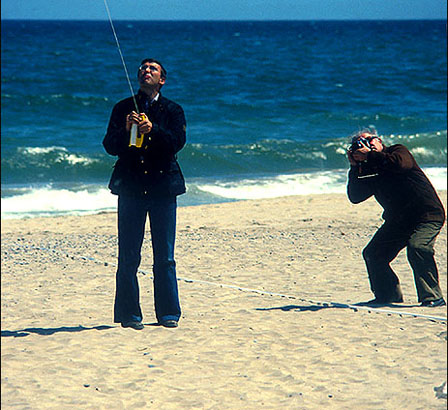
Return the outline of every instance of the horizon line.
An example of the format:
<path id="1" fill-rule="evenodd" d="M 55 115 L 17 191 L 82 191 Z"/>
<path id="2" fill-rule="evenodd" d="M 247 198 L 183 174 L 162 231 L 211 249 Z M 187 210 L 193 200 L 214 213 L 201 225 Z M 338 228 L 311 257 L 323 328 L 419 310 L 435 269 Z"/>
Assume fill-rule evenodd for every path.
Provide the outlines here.
<path id="1" fill-rule="evenodd" d="M 361 21 L 391 21 L 389 22 L 398 21 L 447 21 L 447 18 L 333 18 L 324 18 L 286 19 L 242 19 L 236 18 L 238 19 L 150 19 L 152 20 L 144 19 L 114 19 L 114 21 L 133 22 L 286 22 L 284 21 L 293 22 L 324 21 L 336 21 L 340 22 Z M 59 21 L 63 22 L 74 21 L 104 22 L 108 22 L 108 19 L 70 18 L 72 19 L 64 18 L 1 18 L 0 21 Z"/>
<path id="2" fill-rule="evenodd" d="M 362 22 L 401 22 L 424 21 L 437 21 L 446 22 L 447 18 L 363 18 L 350 18 L 346 19 L 342 18 L 338 19 L 320 18 L 318 19 L 232 19 L 154 19 L 150 20 L 146 19 L 114 19 L 115 22 L 133 22 L 138 23 L 149 22 L 166 23 L 239 23 L 263 23 L 286 22 Z M 110 20 L 104 19 L 85 19 L 77 18 L 73 19 L 57 18 L 1 18 L 0 22 L 11 22 L 15 21 L 28 22 L 77 22 L 106 23 Z"/>

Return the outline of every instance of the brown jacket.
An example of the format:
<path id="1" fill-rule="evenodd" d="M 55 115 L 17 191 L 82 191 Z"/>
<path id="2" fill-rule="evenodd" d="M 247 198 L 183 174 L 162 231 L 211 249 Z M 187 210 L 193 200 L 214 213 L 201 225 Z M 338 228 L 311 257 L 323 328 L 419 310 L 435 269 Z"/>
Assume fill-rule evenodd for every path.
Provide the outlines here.
<path id="1" fill-rule="evenodd" d="M 408 223 L 429 222 L 445 222 L 445 212 L 441 201 L 431 183 L 416 162 L 413 156 L 405 146 L 398 144 L 387 147 L 381 152 L 370 151 L 368 155 L 366 164 L 375 176 L 367 178 L 359 178 L 360 171 L 359 166 L 352 166 L 350 170 L 347 189 L 349 200 L 353 203 L 360 203 L 373 195 L 378 202 L 384 209 L 383 218 L 388 221 L 394 220 L 398 222 Z"/>

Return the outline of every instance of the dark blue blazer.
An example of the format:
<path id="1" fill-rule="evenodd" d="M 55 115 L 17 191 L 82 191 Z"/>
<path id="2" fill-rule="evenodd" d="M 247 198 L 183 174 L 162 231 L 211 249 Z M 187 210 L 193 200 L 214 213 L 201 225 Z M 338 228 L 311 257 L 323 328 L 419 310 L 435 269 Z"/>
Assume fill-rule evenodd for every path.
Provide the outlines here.
<path id="1" fill-rule="evenodd" d="M 147 95 L 140 91 L 135 97 L 139 108 L 139 112 L 145 112 L 149 119 L 154 124 L 150 133 L 145 135 L 142 147 L 129 147 L 130 134 L 126 131 L 126 117 L 131 111 L 135 111 L 135 105 L 132 97 L 122 100 L 115 105 L 112 111 L 107 131 L 102 144 L 108 154 L 118 157 L 108 186 L 113 194 L 155 198 L 159 197 L 176 196 L 186 192 L 185 181 L 177 160 L 177 154 L 184 146 L 186 142 L 186 122 L 184 112 L 180 105 L 160 95 L 158 100 L 151 105 L 148 104 Z"/>

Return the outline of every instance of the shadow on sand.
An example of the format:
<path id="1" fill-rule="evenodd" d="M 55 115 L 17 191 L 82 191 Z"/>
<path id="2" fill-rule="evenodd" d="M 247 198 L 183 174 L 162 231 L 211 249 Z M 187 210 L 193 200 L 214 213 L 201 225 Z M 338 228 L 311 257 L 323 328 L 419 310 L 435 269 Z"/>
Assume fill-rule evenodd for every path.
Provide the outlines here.
<path id="1" fill-rule="evenodd" d="M 322 309 L 326 309 L 334 306 L 327 306 L 317 305 L 307 306 L 291 305 L 287 305 L 285 306 L 274 307 L 266 308 L 256 308 L 256 310 L 261 311 L 276 310 L 289 311 L 293 310 L 302 311 L 318 311 Z"/>
<path id="2" fill-rule="evenodd" d="M 115 327 L 113 326 L 106 326 L 106 325 L 90 327 L 85 327 L 80 325 L 73 327 L 64 327 L 66 326 L 55 328 L 27 328 L 19 330 L 12 331 L 6 330 L 1 330 L 1 337 L 23 337 L 27 336 L 32 333 L 44 336 L 52 335 L 56 333 L 65 332 L 79 332 L 89 330 L 105 330 L 110 329 Z"/>
<path id="3" fill-rule="evenodd" d="M 370 304 L 367 302 L 363 302 L 354 304 L 330 303 L 320 303 L 313 305 L 304 306 L 298 305 L 289 305 L 276 307 L 264 308 L 255 308 L 259 311 L 280 310 L 285 311 L 289 311 L 293 310 L 302 312 L 311 311 L 318 311 L 324 309 L 336 308 L 337 309 L 351 309 L 355 311 L 359 309 L 366 310 L 372 310 L 379 309 L 387 307 L 396 309 L 397 308 L 413 308 L 417 305 L 390 304 Z"/>

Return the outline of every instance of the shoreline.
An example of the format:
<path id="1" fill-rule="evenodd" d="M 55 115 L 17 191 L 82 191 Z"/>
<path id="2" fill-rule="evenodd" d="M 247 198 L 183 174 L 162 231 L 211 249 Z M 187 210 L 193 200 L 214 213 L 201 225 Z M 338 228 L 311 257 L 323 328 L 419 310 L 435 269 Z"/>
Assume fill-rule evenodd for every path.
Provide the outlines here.
<path id="1" fill-rule="evenodd" d="M 297 194 L 260 198 L 247 199 L 227 198 L 223 198 L 219 201 L 207 203 L 198 203 L 196 204 L 182 203 L 182 200 L 178 201 L 178 209 L 193 207 L 208 206 L 237 203 L 249 201 L 259 201 L 294 198 L 318 196 L 346 196 L 345 192 L 333 192 L 327 193 L 313 193 Z M 116 208 L 111 209 L 87 211 L 77 211 L 80 213 L 72 213 L 69 211 L 63 215 L 63 213 L 55 214 L 30 216 L 28 215 L 23 216 L 5 217 L 2 216 L 0 219 L 3 223 L 4 221 L 21 220 L 44 219 L 52 218 L 83 217 L 107 214 L 116 214 Z M 446 197 L 447 190 L 435 189 L 441 198 L 445 195 Z M 113 199 L 117 196 L 111 195 Z"/>
<path id="2" fill-rule="evenodd" d="M 155 326 L 152 295 L 152 258 L 149 229 L 145 235 L 139 279 L 145 330 L 122 329 L 112 321 L 115 267 L 117 251 L 116 211 L 96 215 L 2 220 L 2 405 L 6 408 L 139 408 L 172 409 L 184 408 L 255 409 L 303 408 L 310 409 L 333 408 L 393 409 L 446 408 L 446 400 L 437 398 L 436 391 L 446 380 L 446 320 L 432 320 L 426 316 L 446 317 L 446 307 L 426 308 L 418 306 L 412 274 L 403 251 L 392 264 L 402 283 L 405 301 L 381 310 L 341 307 L 372 299 L 361 251 L 381 222 L 381 208 L 372 198 L 361 204 L 351 205 L 344 194 L 316 194 L 258 200 L 249 200 L 178 208 L 176 258 L 181 305 L 183 312 L 178 329 L 172 330 Z M 442 288 L 447 298 L 447 229 L 445 224 L 436 243 L 436 255 Z M 445 191 L 438 194 L 446 206 Z"/>
<path id="3" fill-rule="evenodd" d="M 296 196 L 346 194 L 346 182 L 348 169 L 335 169 L 310 172 L 278 174 L 274 175 L 241 177 L 234 180 L 225 178 L 221 179 L 189 179 L 187 193 L 178 198 L 179 207 L 206 205 L 249 200 L 260 200 Z M 18 195 L 11 195 L 11 189 L 2 185 L 5 195 L 2 199 L 2 220 L 32 218 L 40 217 L 77 216 L 93 215 L 102 212 L 113 212 L 116 208 L 116 196 L 112 195 L 105 182 L 101 184 L 89 184 L 76 187 L 49 187 L 45 185 L 41 187 L 28 187 L 24 190 L 14 192 Z M 436 167 L 423 169 L 438 192 L 446 190 L 446 167 Z"/>

